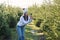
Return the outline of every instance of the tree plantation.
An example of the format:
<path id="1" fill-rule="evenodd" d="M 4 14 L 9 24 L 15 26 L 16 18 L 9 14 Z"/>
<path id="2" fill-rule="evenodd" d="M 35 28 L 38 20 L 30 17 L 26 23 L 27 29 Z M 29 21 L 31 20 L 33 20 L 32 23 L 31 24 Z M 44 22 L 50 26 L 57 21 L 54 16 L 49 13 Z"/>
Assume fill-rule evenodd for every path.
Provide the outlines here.
<path id="1" fill-rule="evenodd" d="M 55 3 L 51 5 L 49 4 L 46 5 L 46 4 L 41 5 L 41 7 L 38 7 L 38 6 L 34 5 L 31 7 L 28 8 L 28 14 L 30 15 L 32 13 L 32 15 L 34 20 L 33 20 L 34 22 L 31 23 L 30 25 L 34 25 L 30 27 L 28 26 L 29 24 L 26 26 L 26 36 L 25 36 L 26 40 L 38 40 L 38 36 L 35 36 L 36 38 L 33 37 L 32 35 L 34 35 L 28 32 L 28 31 L 31 31 L 32 28 L 34 28 L 35 25 L 35 29 L 34 29 L 35 30 L 36 28 L 39 28 L 39 30 L 42 30 L 45 36 L 46 40 L 60 40 L 60 0 L 54 0 Z M 22 12 L 21 8 L 18 8 L 18 7 L 11 7 L 11 6 L 9 6 L 9 5 L 6 7 L 6 5 L 3 4 L 0 4 L 0 40 L 17 40 L 17 35 L 16 34 L 18 34 L 16 33 L 16 25 L 19 20 L 20 16 L 24 13 Z M 37 29 L 36 31 L 38 31 Z M 32 23 L 34 23 L 32 24 Z M 14 37 L 16 37 L 14 38 Z M 16 39 L 15 39 L 16 38 Z"/>

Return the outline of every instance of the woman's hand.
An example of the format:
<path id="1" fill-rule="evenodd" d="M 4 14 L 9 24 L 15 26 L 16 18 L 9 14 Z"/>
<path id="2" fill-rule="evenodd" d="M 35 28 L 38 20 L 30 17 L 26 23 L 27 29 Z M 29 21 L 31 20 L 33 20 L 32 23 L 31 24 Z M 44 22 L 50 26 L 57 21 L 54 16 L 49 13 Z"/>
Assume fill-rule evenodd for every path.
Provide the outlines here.
<path id="1" fill-rule="evenodd" d="M 33 19 L 32 15 L 31 17 L 30 15 L 30 19 Z"/>

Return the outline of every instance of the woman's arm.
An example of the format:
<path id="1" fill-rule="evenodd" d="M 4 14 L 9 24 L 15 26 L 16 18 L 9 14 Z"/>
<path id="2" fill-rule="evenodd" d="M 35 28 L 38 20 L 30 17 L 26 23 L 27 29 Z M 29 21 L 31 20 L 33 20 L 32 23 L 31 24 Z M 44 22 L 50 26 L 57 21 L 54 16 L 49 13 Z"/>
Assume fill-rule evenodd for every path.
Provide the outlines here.
<path id="1" fill-rule="evenodd" d="M 20 18 L 20 20 L 24 25 L 27 24 L 29 23 L 25 21 L 22 15 Z"/>
<path id="2" fill-rule="evenodd" d="M 31 22 L 32 22 L 32 17 L 28 16 L 28 21 L 25 21 L 22 15 L 20 18 L 20 21 L 25 25 Z"/>
<path id="3" fill-rule="evenodd" d="M 29 18 L 28 23 L 32 22 L 32 16 L 29 16 Z"/>

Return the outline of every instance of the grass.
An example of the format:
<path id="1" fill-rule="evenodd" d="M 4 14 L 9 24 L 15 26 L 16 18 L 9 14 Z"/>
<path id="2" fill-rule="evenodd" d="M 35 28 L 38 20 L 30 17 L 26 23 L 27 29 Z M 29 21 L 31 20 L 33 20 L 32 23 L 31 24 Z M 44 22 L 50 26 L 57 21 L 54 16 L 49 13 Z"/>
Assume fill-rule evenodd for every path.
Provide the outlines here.
<path id="1" fill-rule="evenodd" d="M 32 29 L 28 26 L 27 25 L 25 32 L 25 40 L 38 40 L 36 35 L 34 35 L 30 32 L 31 30 Z M 16 28 L 12 28 L 14 29 L 11 29 L 11 32 L 12 40 L 17 40 L 18 38 L 16 30 Z"/>

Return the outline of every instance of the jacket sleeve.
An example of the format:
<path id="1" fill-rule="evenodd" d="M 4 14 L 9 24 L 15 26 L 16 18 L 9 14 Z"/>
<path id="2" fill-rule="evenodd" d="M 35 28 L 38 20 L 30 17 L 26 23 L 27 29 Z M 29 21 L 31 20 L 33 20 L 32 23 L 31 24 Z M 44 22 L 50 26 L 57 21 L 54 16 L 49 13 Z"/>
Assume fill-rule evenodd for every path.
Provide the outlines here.
<path id="1" fill-rule="evenodd" d="M 28 23 L 32 22 L 32 18 L 31 20 L 29 15 L 29 18 Z"/>
<path id="2" fill-rule="evenodd" d="M 21 15 L 20 20 L 24 25 L 27 24 L 29 23 L 27 22 L 23 19 L 23 15 L 22 17 Z"/>
<path id="3" fill-rule="evenodd" d="M 20 19 L 21 22 L 25 25 L 33 21 L 32 20 L 32 18 L 31 20 L 29 16 L 28 18 L 28 21 L 25 21 L 23 18 L 23 16 L 21 16 Z"/>

